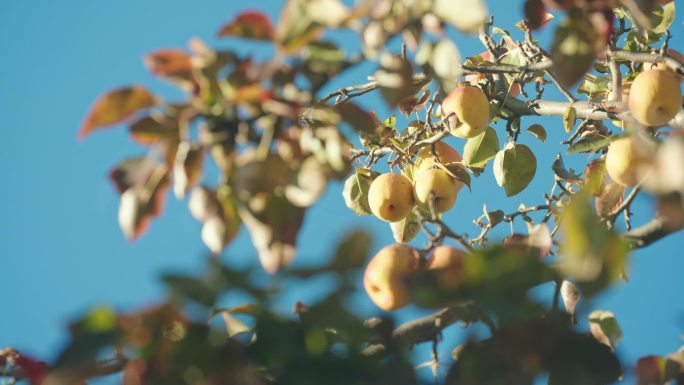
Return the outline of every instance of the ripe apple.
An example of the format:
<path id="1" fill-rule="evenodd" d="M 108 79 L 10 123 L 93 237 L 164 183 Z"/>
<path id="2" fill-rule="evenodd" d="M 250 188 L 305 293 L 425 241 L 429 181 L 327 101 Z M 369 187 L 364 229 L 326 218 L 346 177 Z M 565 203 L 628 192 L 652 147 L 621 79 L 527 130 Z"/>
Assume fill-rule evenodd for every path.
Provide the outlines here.
<path id="1" fill-rule="evenodd" d="M 364 287 L 371 300 L 380 308 L 387 311 L 396 310 L 407 305 L 409 301 L 409 294 L 406 286 L 405 279 L 409 276 L 417 269 L 419 261 L 419 254 L 415 249 L 407 245 L 397 243 L 385 247 L 378 252 L 371 260 L 365 269 L 364 278 Z"/>
<path id="2" fill-rule="evenodd" d="M 605 161 L 606 171 L 612 180 L 623 186 L 634 186 L 644 177 L 650 168 L 652 157 L 652 144 L 643 139 L 632 137 L 628 137 L 613 141 L 609 146 Z"/>
<path id="3" fill-rule="evenodd" d="M 418 152 L 416 161 L 417 171 L 433 168 L 435 161 L 434 156 L 435 154 L 441 163 L 446 164 L 463 161 L 460 154 L 446 143 L 439 141 L 434 144 L 435 147 L 434 154 L 430 145 L 425 146 Z"/>
<path id="4" fill-rule="evenodd" d="M 440 287 L 444 289 L 454 289 L 463 281 L 464 273 L 464 267 L 465 259 L 468 254 L 464 251 L 451 246 L 443 245 L 437 247 L 433 250 L 426 263 L 426 269 L 429 270 L 441 271 L 438 275 L 438 282 Z"/>
<path id="5" fill-rule="evenodd" d="M 450 132 L 453 135 L 460 138 L 470 138 L 478 135 L 486 129 L 489 122 L 489 101 L 484 93 L 480 88 L 468 85 L 463 85 L 455 88 L 443 101 L 441 105 L 442 109 L 442 113 L 445 117 L 453 114 L 448 120 Z"/>
<path id="6" fill-rule="evenodd" d="M 371 183 L 368 193 L 368 202 L 372 213 L 377 217 L 388 222 L 396 222 L 408 216 L 414 205 L 413 187 L 410 180 L 401 174 L 386 173 L 379 176 Z"/>
<path id="7" fill-rule="evenodd" d="M 642 71 L 634 80 L 630 91 L 628 104 L 633 117 L 642 124 L 648 126 L 657 126 L 664 125 L 676 115 L 680 109 L 682 101 L 682 94 L 678 78 L 671 71 L 658 68 Z"/>
<path id="8" fill-rule="evenodd" d="M 434 208 L 437 213 L 445 212 L 452 208 L 455 203 L 458 192 L 463 183 L 455 181 L 446 171 L 440 169 L 427 169 L 422 171 L 416 176 L 414 189 L 416 201 L 425 207 L 429 207 L 430 197 L 434 193 Z"/>

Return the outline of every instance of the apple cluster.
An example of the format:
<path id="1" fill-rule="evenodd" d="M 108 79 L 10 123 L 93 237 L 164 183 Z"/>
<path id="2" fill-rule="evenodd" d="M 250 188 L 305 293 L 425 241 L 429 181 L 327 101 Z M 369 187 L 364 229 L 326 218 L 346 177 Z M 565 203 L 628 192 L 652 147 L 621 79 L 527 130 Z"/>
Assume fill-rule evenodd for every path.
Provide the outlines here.
<path id="1" fill-rule="evenodd" d="M 640 124 L 647 127 L 664 125 L 678 114 L 682 101 L 682 94 L 680 86 L 680 78 L 663 63 L 647 68 L 636 76 L 631 83 L 626 83 L 623 87 L 623 97 L 634 120 Z M 655 146 L 647 137 L 635 135 L 612 141 L 608 149 L 605 160 L 606 171 L 612 180 L 623 186 L 629 187 L 637 185 L 640 181 L 648 175 L 653 159 Z M 623 122 L 615 122 L 620 128 L 624 126 Z"/>
<path id="2" fill-rule="evenodd" d="M 407 280 L 415 273 L 422 270 L 436 271 L 439 286 L 445 289 L 452 289 L 458 286 L 463 279 L 466 271 L 467 253 L 451 246 L 442 245 L 435 248 L 426 261 L 423 262 L 417 250 L 407 244 L 396 243 L 383 248 L 372 258 L 365 271 L 364 278 L 364 287 L 371 300 L 380 308 L 387 311 L 397 310 L 407 305 L 410 301 L 410 295 L 407 285 Z"/>
<path id="3" fill-rule="evenodd" d="M 422 147 L 417 154 L 413 170 L 413 180 L 402 174 L 387 173 L 379 176 L 372 182 L 368 194 L 368 203 L 372 213 L 381 220 L 388 222 L 396 222 L 408 217 L 416 204 L 426 210 L 433 210 L 437 213 L 446 212 L 454 206 L 458 194 L 464 184 L 451 176 L 446 166 L 453 163 L 460 163 L 462 159 L 459 153 L 444 142 L 439 141 L 432 145 Z M 479 135 L 487 128 L 489 120 L 489 100 L 480 88 L 468 85 L 462 85 L 454 89 L 444 100 L 441 106 L 447 129 L 453 135 L 460 138 L 470 138 Z"/>
<path id="4" fill-rule="evenodd" d="M 397 222 L 406 218 L 417 205 L 423 211 L 439 214 L 449 211 L 454 205 L 463 183 L 455 178 L 449 171 L 449 164 L 460 164 L 463 160 L 458 152 L 442 140 L 420 148 L 417 154 L 410 173 L 389 173 L 381 174 L 373 180 L 368 191 L 368 207 L 377 218 L 387 222 Z M 422 268 L 443 271 L 439 274 L 440 286 L 451 287 L 457 285 L 460 279 L 465 252 L 450 246 L 441 245 L 433 250 L 427 261 L 422 262 L 417 250 L 410 246 L 398 243 L 385 247 L 372 258 L 365 271 L 364 286 L 369 296 L 376 305 L 385 310 L 396 310 L 406 305 L 410 301 L 405 281 L 414 272 Z M 450 134 L 459 138 L 471 138 L 481 134 L 489 125 L 489 100 L 480 88 L 470 85 L 462 85 L 455 88 L 444 100 L 441 105 L 443 120 Z"/>

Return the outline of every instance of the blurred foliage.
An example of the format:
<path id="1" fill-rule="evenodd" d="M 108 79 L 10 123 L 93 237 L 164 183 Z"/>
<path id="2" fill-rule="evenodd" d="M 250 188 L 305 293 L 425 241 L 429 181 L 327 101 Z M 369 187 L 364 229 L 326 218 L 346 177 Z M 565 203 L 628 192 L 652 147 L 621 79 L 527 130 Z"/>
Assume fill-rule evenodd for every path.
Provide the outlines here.
<path id="1" fill-rule="evenodd" d="M 164 302 L 124 314 L 103 306 L 91 310 L 69 325 L 70 340 L 54 363 L 48 364 L 9 348 L 0 351 L 2 375 L 40 385 L 80 384 L 93 377 L 122 372 L 122 384 L 414 384 L 419 382 L 408 350 L 416 344 L 432 341 L 435 384 L 531 384 L 545 374 L 551 384 L 607 384 L 620 379 L 624 371 L 614 351 L 623 335 L 614 313 L 600 309 L 589 314 L 589 330 L 580 331 L 574 311 L 583 298 L 590 299 L 626 276 L 629 248 L 652 239 L 615 230 L 615 218 L 623 212 L 630 228 L 629 204 L 641 186 L 629 189 L 609 179 L 605 154 L 612 142 L 644 131 L 661 143 L 652 161 L 656 177 L 643 180 L 643 187 L 657 197 L 660 218 L 676 230 L 684 226 L 684 175 L 677 166 L 684 161 L 681 126 L 663 134 L 658 127 L 642 128 L 625 118 L 623 96 L 633 79 L 653 62 L 668 65 L 675 75 L 683 75 L 681 54 L 668 49 L 675 2 L 636 1 L 526 0 L 522 6 L 526 19 L 516 24 L 521 41 L 508 31 L 494 25 L 484 0 L 359 1 L 352 6 L 339 0 L 287 0 L 276 23 L 260 11 L 242 11 L 218 29 L 218 37 L 271 45 L 275 56 L 263 61 L 229 49 L 214 50 L 195 37 L 186 49 L 161 49 L 144 56 L 144 65 L 154 75 L 181 88 L 187 97 L 179 102 L 165 101 L 140 85 L 118 88 L 97 98 L 79 130 L 80 139 L 111 126 L 127 123 L 131 139 L 148 149 L 146 154 L 122 160 L 109 174 L 120 199 L 119 225 L 129 241 L 144 235 L 152 219 L 161 215 L 169 188 L 178 200 L 188 196 L 189 211 L 202 225 L 201 238 L 213 255 L 203 275 L 167 274 L 161 277 L 169 292 Z M 524 192 L 543 165 L 528 145 L 519 142 L 533 138 L 546 145 L 548 128 L 536 123 L 522 125 L 523 116 L 553 114 L 569 138 L 561 143 L 568 154 L 583 153 L 587 162 L 582 173 L 566 168 L 560 153 L 551 165 L 553 188 L 543 195 L 544 204 L 520 207 L 512 213 L 486 207 L 474 222 L 482 232 L 472 239 L 451 229 L 435 209 L 436 196 L 389 226 L 397 243 L 408 243 L 422 231 L 429 240 L 423 248 L 411 248 L 408 270 L 392 284 L 409 286 L 413 304 L 436 313 L 397 326 L 390 316 L 362 320 L 351 304 L 372 249 L 373 237 L 358 229 L 345 234 L 327 260 L 315 266 L 288 268 L 297 254 L 298 236 L 308 209 L 320 199 L 331 182 L 344 180 L 343 201 L 359 216 L 373 213 L 368 197 L 382 157 L 413 184 L 425 168 L 444 170 L 452 188 L 468 186 L 492 164 L 493 178 L 508 197 Z M 463 156 L 442 142 L 454 124 L 470 124 L 467 117 L 445 115 L 440 102 L 456 87 L 475 87 L 484 94 L 490 111 L 482 131 L 464 141 Z M 645 356 L 634 365 L 638 384 L 684 382 L 682 349 L 667 356 Z M 439 377 L 437 352 L 443 329 L 454 323 L 484 322 L 490 332 L 455 349 L 446 378 Z M 278 287 L 251 269 L 237 270 L 217 258 L 245 225 L 264 271 L 283 279 Z M 287 285 L 326 275 L 328 286 L 317 303 L 295 303 L 292 315 L 272 311 Z M 325 95 L 320 92 L 348 68 L 370 62 L 377 64 L 367 83 L 348 86 Z M 468 253 L 453 266 L 429 268 L 436 251 L 447 239 L 459 243 Z M 376 115 L 351 99 L 374 91 L 407 119 Z M 453 30 L 479 34 L 485 51 L 465 58 L 450 35 Z M 361 40 L 360 52 L 348 53 L 329 38 L 337 30 L 353 30 Z M 554 17 L 559 17 L 550 47 L 543 49 L 532 35 Z M 502 242 L 488 242 L 487 233 L 501 223 L 511 224 L 511 235 Z M 545 85 L 555 83 L 569 103 L 543 101 Z M 225 307 L 221 299 L 232 293 L 250 298 L 240 306 Z M 530 292 L 551 282 L 556 288 L 547 302 Z M 206 185 L 208 162 L 218 167 L 218 182 Z M 528 234 L 514 232 L 514 220 L 523 220 Z M 611 130 L 602 122 L 609 119 L 624 131 Z M 401 53 L 387 49 L 401 39 Z"/>

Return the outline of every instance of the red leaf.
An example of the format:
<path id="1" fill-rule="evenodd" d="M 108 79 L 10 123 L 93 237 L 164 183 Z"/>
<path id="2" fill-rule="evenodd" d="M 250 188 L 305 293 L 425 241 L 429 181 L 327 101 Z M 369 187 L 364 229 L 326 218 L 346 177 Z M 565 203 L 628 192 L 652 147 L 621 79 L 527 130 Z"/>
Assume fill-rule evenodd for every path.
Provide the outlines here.
<path id="1" fill-rule="evenodd" d="M 218 33 L 219 37 L 228 36 L 235 36 L 249 39 L 260 40 L 273 40 L 273 26 L 268 16 L 261 12 L 255 11 L 245 11 L 236 16 L 235 18 L 221 28 Z"/>
<path id="2" fill-rule="evenodd" d="M 144 57 L 143 61 L 148 69 L 151 73 L 160 76 L 170 76 L 182 73 L 186 73 L 192 71 L 192 64 L 191 57 L 181 49 L 162 49 L 153 52 Z"/>
<path id="3" fill-rule="evenodd" d="M 159 100 L 153 95 L 143 86 L 134 86 L 130 87 L 116 89 L 103 95 L 95 102 L 82 125 L 79 134 L 79 139 L 83 139 L 92 131 L 122 122 L 136 113 L 141 110 L 158 104 Z"/>

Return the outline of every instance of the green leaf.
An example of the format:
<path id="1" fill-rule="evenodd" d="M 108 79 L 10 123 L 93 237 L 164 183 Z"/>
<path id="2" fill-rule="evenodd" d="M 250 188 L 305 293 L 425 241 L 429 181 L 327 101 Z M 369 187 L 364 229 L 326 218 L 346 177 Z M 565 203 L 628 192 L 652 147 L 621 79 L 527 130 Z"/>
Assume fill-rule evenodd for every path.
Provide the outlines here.
<path id="1" fill-rule="evenodd" d="M 173 119 L 157 115 L 149 115 L 138 120 L 130 126 L 129 132 L 132 138 L 139 143 L 149 146 L 153 145 L 161 141 L 172 141 L 177 142 L 180 138 L 178 121 Z"/>
<path id="2" fill-rule="evenodd" d="M 496 132 L 493 128 L 489 127 L 482 133 L 475 137 L 468 139 L 464 147 L 463 161 L 466 166 L 473 167 L 482 167 L 490 160 L 495 157 L 499 149 L 499 141 Z"/>
<path id="3" fill-rule="evenodd" d="M 675 17 L 675 2 L 674 0 L 655 10 L 654 16 L 661 20 L 657 23 L 652 23 L 654 26 L 651 31 L 657 34 L 665 33 L 670 27 L 674 21 Z"/>
<path id="4" fill-rule="evenodd" d="M 304 219 L 305 209 L 293 206 L 282 196 L 275 196 L 265 202 L 265 206 L 259 211 L 242 204 L 238 209 L 239 215 L 248 230 L 253 244 L 257 250 L 260 263 L 266 272 L 273 274 L 292 263 L 296 253 L 296 240 Z"/>
<path id="5" fill-rule="evenodd" d="M 274 34 L 274 38 L 277 43 L 280 50 L 287 54 L 292 54 L 296 52 L 301 48 L 318 39 L 323 30 L 323 26 L 315 22 L 308 11 L 308 0 L 287 0 L 281 11 L 279 20 Z"/>
<path id="6" fill-rule="evenodd" d="M 453 178 L 461 182 L 465 185 L 470 189 L 471 179 L 470 175 L 468 174 L 467 169 L 462 163 L 458 162 L 456 163 L 451 163 L 444 165 L 445 171 Z M 442 164 L 438 162 L 434 163 L 434 164 L 441 168 L 442 168 Z"/>
<path id="7" fill-rule="evenodd" d="M 598 34 L 584 11 L 576 8 L 568 12 L 568 16 L 561 22 L 555 33 L 550 54 L 554 64 L 553 68 L 553 72 L 562 84 L 569 87 L 575 84 L 590 69 L 593 62 L 596 57 L 596 42 L 599 38 Z"/>
<path id="8" fill-rule="evenodd" d="M 622 134 L 610 136 L 604 136 L 597 134 L 592 133 L 585 136 L 578 141 L 574 143 L 568 148 L 567 153 L 571 154 L 578 153 L 590 152 L 594 152 L 609 145 L 613 141 L 620 138 L 627 137 L 629 134 Z"/>
<path id="9" fill-rule="evenodd" d="M 547 133 L 544 127 L 539 124 L 533 124 L 527 128 L 527 131 L 536 138 L 543 142 L 547 139 Z"/>
<path id="10" fill-rule="evenodd" d="M 372 213 L 368 203 L 368 191 L 373 180 L 381 174 L 368 169 L 357 168 L 355 173 L 348 178 L 345 182 L 343 192 L 343 196 L 346 205 L 358 215 L 372 215 Z"/>
<path id="11" fill-rule="evenodd" d="M 569 133 L 574 127 L 576 123 L 576 119 L 577 113 L 575 108 L 571 106 L 565 110 L 563 117 L 564 128 L 566 133 Z"/>
<path id="12" fill-rule="evenodd" d="M 79 138 L 83 139 L 94 130 L 110 126 L 124 121 L 140 111 L 158 104 L 159 100 L 144 87 L 136 85 L 135 86 L 116 89 L 100 96 L 91 108 L 87 116 L 80 129 Z"/>
<path id="13" fill-rule="evenodd" d="M 537 164 L 536 158 L 532 152 L 527 146 L 513 143 L 509 143 L 505 148 L 497 153 L 494 162 L 494 174 L 498 185 L 504 188 L 506 195 L 510 197 L 519 193 L 525 189 L 532 180 L 536 172 Z"/>
<path id="14" fill-rule="evenodd" d="M 609 311 L 596 310 L 588 315 L 590 330 L 596 340 L 609 346 L 614 350 L 622 339 L 623 333 L 613 313 Z"/>
<path id="15" fill-rule="evenodd" d="M 218 37 L 232 36 L 256 40 L 272 40 L 274 35 L 272 23 L 266 14 L 258 11 L 245 11 L 239 14 L 228 23 L 221 27 L 218 33 Z"/>
<path id="16" fill-rule="evenodd" d="M 560 154 L 558 154 L 553 164 L 552 165 L 552 169 L 557 179 L 565 181 L 574 182 L 579 179 L 579 176 L 575 173 L 574 169 L 566 170 L 563 160 Z"/>
<path id="17" fill-rule="evenodd" d="M 574 196 L 562 215 L 561 229 L 563 236 L 563 241 L 560 247 L 560 253 L 561 257 L 558 266 L 563 273 L 574 280 L 585 295 L 590 296 L 601 290 L 623 275 L 626 267 L 627 247 L 624 241 L 615 233 L 604 226 L 597 215 L 593 211 L 589 202 L 589 193 L 582 191 Z"/>
<path id="18" fill-rule="evenodd" d="M 371 245 L 373 240 L 367 231 L 359 230 L 353 230 L 345 235 L 345 236 L 338 244 L 331 267 L 337 270 L 354 268 L 358 268 L 364 265 L 369 254 Z"/>
<path id="19" fill-rule="evenodd" d="M 213 289 L 209 287 L 205 281 L 195 277 L 185 275 L 167 274 L 162 277 L 162 279 L 166 285 L 170 288 L 173 293 L 179 296 L 183 299 L 189 299 L 197 303 L 210 308 L 215 302 L 217 293 Z"/>
<path id="20" fill-rule="evenodd" d="M 333 42 L 326 41 L 324 42 L 314 42 L 304 47 L 302 51 L 302 56 L 306 63 L 308 69 L 316 73 L 329 74 L 333 74 L 339 72 L 345 64 L 346 57 L 344 52 Z"/>
<path id="21" fill-rule="evenodd" d="M 430 60 L 430 64 L 435 73 L 438 77 L 444 90 L 450 90 L 456 87 L 458 80 L 462 74 L 461 66 L 455 63 L 461 63 L 461 56 L 455 44 L 451 39 L 446 38 L 441 40 L 434 46 Z"/>
<path id="22" fill-rule="evenodd" d="M 463 0 L 459 1 L 447 0 L 435 0 L 433 7 L 433 11 L 435 15 L 444 21 L 451 24 L 458 29 L 465 32 L 476 33 L 487 17 L 488 11 L 484 0 Z"/>
<path id="23" fill-rule="evenodd" d="M 405 243 L 409 242 L 414 239 L 420 230 L 420 226 L 414 213 L 412 211 L 407 217 L 399 221 L 389 223 L 393 236 L 395 241 L 401 243 Z"/>
<path id="24" fill-rule="evenodd" d="M 308 207 L 317 202 L 326 190 L 328 183 L 328 170 L 315 156 L 308 156 L 301 164 L 296 173 L 294 180 L 289 184 L 285 186 L 284 193 L 289 202 L 298 207 Z"/>
<path id="25" fill-rule="evenodd" d="M 378 83 L 382 96 L 390 108 L 394 108 L 398 103 L 407 98 L 415 95 L 417 91 L 413 84 L 413 70 L 409 61 L 398 56 L 385 54 L 380 57 L 381 68 L 376 72 L 375 77 Z"/>
<path id="26" fill-rule="evenodd" d="M 584 179 L 585 187 L 590 194 L 594 196 L 599 196 L 602 192 L 604 188 L 606 175 L 605 162 L 605 158 L 598 158 L 600 159 L 595 159 L 588 163 L 585 169 L 584 175 Z"/>

